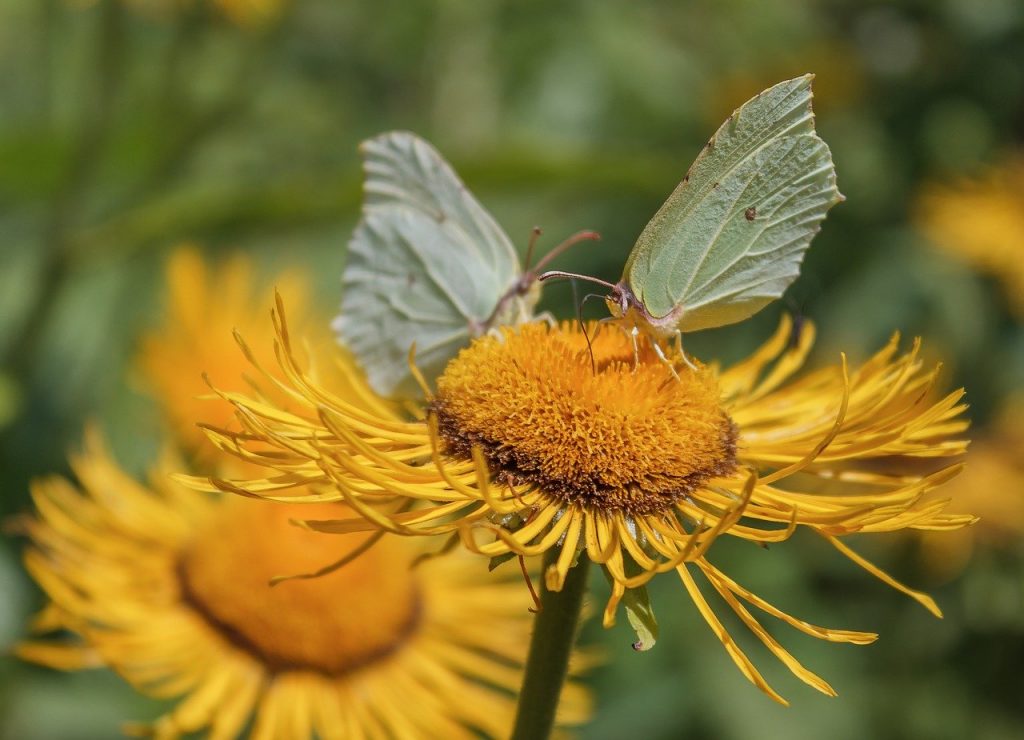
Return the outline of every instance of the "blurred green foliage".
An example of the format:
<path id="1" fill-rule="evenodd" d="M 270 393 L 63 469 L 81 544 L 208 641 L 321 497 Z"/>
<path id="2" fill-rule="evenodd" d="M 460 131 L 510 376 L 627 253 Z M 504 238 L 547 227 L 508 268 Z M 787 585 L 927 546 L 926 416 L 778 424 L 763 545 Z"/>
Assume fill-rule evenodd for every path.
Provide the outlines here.
<path id="1" fill-rule="evenodd" d="M 788 75 L 817 72 L 819 131 L 832 148 L 846 202 L 834 211 L 811 249 L 804 273 L 785 301 L 742 325 L 697 335 L 688 346 L 699 356 L 736 359 L 766 335 L 783 309 L 813 318 L 819 325 L 818 361 L 832 361 L 841 349 L 861 359 L 897 329 L 925 336 L 928 353 L 947 362 L 949 383 L 968 386 L 973 418 L 981 427 L 1007 393 L 1024 386 L 1024 333 L 989 282 L 929 248 L 908 218 L 920 184 L 975 171 L 1024 143 L 1024 6 L 1015 0 L 844 0 L 551 3 L 528 0 L 295 1 L 272 26 L 238 28 L 200 1 L 172 14 L 136 13 L 131 3 L 7 0 L 0 7 L 0 462 L 3 517 L 27 510 L 29 478 L 62 470 L 87 418 L 101 418 L 121 458 L 140 470 L 159 440 L 155 410 L 127 381 L 138 331 L 160 316 L 162 263 L 169 248 L 186 240 L 201 244 L 211 255 L 237 249 L 256 255 L 268 274 L 293 263 L 310 267 L 323 305 L 335 306 L 345 242 L 358 214 L 360 172 L 355 145 L 365 137 L 393 127 L 412 129 L 436 143 L 521 247 L 538 223 L 548 247 L 578 228 L 597 228 L 604 241 L 580 247 L 559 265 L 615 280 L 633 240 L 723 117 L 751 94 Z M 767 553 L 725 543 L 717 555 L 725 570 L 786 610 L 818 623 L 881 632 L 880 642 L 868 648 L 825 645 L 787 630 L 783 641 L 841 692 L 829 700 L 799 685 L 769 658 L 757 662 L 794 705 L 782 710 L 745 683 L 672 578 L 653 583 L 662 636 L 655 650 L 634 655 L 626 622 L 606 634 L 592 624 L 586 637 L 606 644 L 610 661 L 594 676 L 599 712 L 584 737 L 1015 738 L 1024 736 L 1019 665 L 1024 657 L 1024 547 L 981 551 L 958 581 L 930 582 L 906 536 L 857 542 L 899 577 L 931 590 L 948 613 L 941 622 L 835 556 L 821 543 L 800 537 Z M 0 737 L 69 739 L 111 736 L 120 718 L 151 716 L 155 708 L 108 675 L 58 675 L 4 658 L 0 664 Z M 0 548 L 0 643 L 10 645 L 42 598 L 17 565 L 20 542 L 12 536 Z M 561 316 L 574 312 L 569 287 L 552 285 L 545 300 Z"/>

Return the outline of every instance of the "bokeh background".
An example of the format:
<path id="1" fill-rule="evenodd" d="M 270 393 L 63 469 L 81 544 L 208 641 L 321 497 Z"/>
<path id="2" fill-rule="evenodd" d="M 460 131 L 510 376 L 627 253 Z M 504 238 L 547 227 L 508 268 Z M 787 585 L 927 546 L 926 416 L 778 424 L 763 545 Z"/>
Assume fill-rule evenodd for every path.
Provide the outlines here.
<path id="1" fill-rule="evenodd" d="M 833 210 L 786 299 L 744 324 L 693 336 L 687 348 L 701 357 L 739 358 L 770 332 L 782 310 L 816 321 L 820 339 L 812 362 L 834 362 L 841 350 L 861 360 L 896 331 L 924 338 L 927 357 L 944 362 L 946 385 L 967 387 L 978 466 L 950 487 L 956 509 L 988 516 L 973 531 L 936 538 L 905 535 L 854 539 L 855 544 L 901 579 L 933 593 L 947 614 L 941 622 L 806 536 L 756 553 L 724 543 L 717 553 L 727 572 L 790 612 L 822 625 L 879 631 L 881 639 L 871 647 L 827 645 L 785 629 L 782 640 L 841 693 L 830 700 L 801 685 L 756 646 L 750 652 L 793 706 L 781 709 L 746 683 L 672 578 L 656 579 L 653 590 L 663 636 L 654 651 L 636 655 L 627 625 L 605 632 L 591 624 L 583 637 L 604 647 L 608 663 L 591 676 L 600 707 L 584 738 L 1024 738 L 1024 465 L 1022 457 L 1024 367 L 1024 6 L 1016 0 L 844 0 L 641 2 L 234 0 L 4 0 L 0 9 L 0 511 L 7 521 L 28 509 L 28 480 L 63 470 L 87 419 L 98 419 L 128 467 L 141 471 L 159 445 L 160 426 L 154 405 L 132 380 L 139 336 L 162 317 L 166 256 L 181 243 L 197 244 L 212 261 L 241 250 L 269 277 L 289 268 L 307 269 L 326 316 L 337 303 L 346 243 L 361 201 L 357 142 L 389 128 L 412 129 L 437 144 L 521 248 L 535 224 L 544 228 L 544 247 L 583 227 L 599 230 L 604 241 L 583 245 L 558 265 L 615 280 L 635 237 L 722 119 L 749 96 L 781 79 L 815 71 L 819 131 L 832 148 L 845 203 Z M 159 707 L 102 671 L 68 676 L 24 664 L 0 656 L 0 737 L 61 739 L 114 737 L 120 719 L 154 717 Z M 0 540 L 0 647 L 7 651 L 43 598 L 19 565 L 21 541 L 13 533 Z M 569 286 L 551 286 L 547 306 L 564 317 L 574 312 Z"/>

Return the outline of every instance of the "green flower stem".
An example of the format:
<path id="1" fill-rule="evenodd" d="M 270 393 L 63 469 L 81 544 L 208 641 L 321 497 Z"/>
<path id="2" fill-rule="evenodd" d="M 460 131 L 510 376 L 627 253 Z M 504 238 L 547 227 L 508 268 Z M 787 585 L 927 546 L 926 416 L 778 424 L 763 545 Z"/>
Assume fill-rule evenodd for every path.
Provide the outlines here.
<path id="1" fill-rule="evenodd" d="M 569 659 L 576 636 L 583 599 L 586 590 L 589 561 L 585 554 L 581 554 L 577 565 L 569 571 L 562 590 L 558 592 L 548 591 L 543 582 L 543 571 L 556 560 L 559 550 L 553 547 L 545 553 L 541 581 L 541 609 L 536 617 L 511 740 L 543 740 L 550 736 L 563 685 L 567 676 Z"/>

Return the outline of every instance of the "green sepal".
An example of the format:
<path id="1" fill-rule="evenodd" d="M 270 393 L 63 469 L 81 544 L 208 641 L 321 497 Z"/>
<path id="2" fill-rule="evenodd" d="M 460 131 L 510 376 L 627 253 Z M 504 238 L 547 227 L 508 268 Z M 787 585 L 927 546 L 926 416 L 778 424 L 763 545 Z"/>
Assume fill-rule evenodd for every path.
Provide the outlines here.
<path id="1" fill-rule="evenodd" d="M 659 628 L 646 586 L 641 586 L 637 588 L 626 588 L 620 602 L 624 606 L 628 620 L 635 633 L 637 638 L 632 644 L 633 649 L 639 652 L 645 652 L 651 649 L 656 644 L 659 634 Z M 631 577 L 642 571 L 631 559 L 624 558 L 625 573 Z M 614 586 L 615 582 L 606 567 L 601 568 L 610 585 Z"/>
<path id="2" fill-rule="evenodd" d="M 622 599 L 628 620 L 638 639 L 631 645 L 637 652 L 644 652 L 654 647 L 659 635 L 659 629 L 646 586 L 633 589 L 627 589 Z"/>

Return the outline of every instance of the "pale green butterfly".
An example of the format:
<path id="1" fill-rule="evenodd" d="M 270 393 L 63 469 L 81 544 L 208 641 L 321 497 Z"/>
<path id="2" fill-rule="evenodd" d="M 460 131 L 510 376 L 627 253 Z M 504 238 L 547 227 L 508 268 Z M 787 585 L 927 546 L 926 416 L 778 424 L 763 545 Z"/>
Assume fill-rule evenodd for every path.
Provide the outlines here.
<path id="1" fill-rule="evenodd" d="M 409 350 L 415 343 L 417 367 L 428 377 L 435 377 L 453 356 L 473 338 L 496 326 L 531 320 L 540 293 L 537 272 L 556 255 L 581 239 L 597 238 L 592 232 L 581 232 L 552 250 L 534 269 L 524 272 L 510 239 L 492 217 L 468 191 L 449 164 L 428 142 L 409 132 L 389 132 L 363 142 L 360 147 L 364 160 L 364 198 L 362 217 L 350 241 L 347 260 L 342 277 L 343 291 L 340 313 L 332 325 L 340 342 L 350 349 L 361 364 L 373 389 L 384 396 L 414 397 L 420 393 L 409 366 Z"/>
<path id="2" fill-rule="evenodd" d="M 815 134 L 810 74 L 774 85 L 740 106 L 708 141 L 676 189 L 643 230 L 629 256 L 619 283 L 610 285 L 609 309 L 635 333 L 641 330 L 660 339 L 744 320 L 780 296 L 798 275 L 803 256 L 830 208 L 845 199 L 838 190 L 829 147 Z M 540 277 L 582 277 L 553 270 Z"/>

